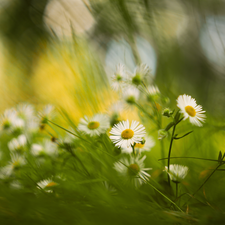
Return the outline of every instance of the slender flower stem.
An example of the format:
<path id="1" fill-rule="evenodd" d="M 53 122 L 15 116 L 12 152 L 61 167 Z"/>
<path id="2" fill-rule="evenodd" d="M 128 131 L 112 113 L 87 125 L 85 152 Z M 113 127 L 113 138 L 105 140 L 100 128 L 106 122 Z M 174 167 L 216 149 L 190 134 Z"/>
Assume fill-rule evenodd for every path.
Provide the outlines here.
<path id="1" fill-rule="evenodd" d="M 150 118 L 157 126 L 158 128 L 159 124 L 158 121 L 155 120 L 153 116 L 148 113 L 143 107 L 136 103 L 135 104 L 136 106 Z"/>
<path id="2" fill-rule="evenodd" d="M 145 180 L 141 177 L 137 177 L 140 178 L 145 182 L 149 185 L 161 195 L 171 203 L 180 211 L 183 212 L 181 208 L 178 206 L 177 205 L 177 204 L 170 199 L 160 191 L 153 185 L 148 181 L 146 182 L 146 180 Z M 105 153 L 112 158 L 117 159 L 117 158 L 107 152 L 100 149 L 99 150 Z M 121 161 L 119 159 L 118 163 L 119 162 L 123 165 L 129 169 L 130 169 L 128 166 Z"/>
<path id="3" fill-rule="evenodd" d="M 92 144 L 90 142 L 83 138 L 77 135 L 72 132 L 57 124 L 47 119 L 47 121 L 51 123 L 65 131 L 69 133 L 82 140 L 90 144 Z"/>
<path id="4" fill-rule="evenodd" d="M 173 127 L 173 129 L 170 143 L 168 155 L 168 173 L 170 170 L 170 157 L 172 149 L 173 139 L 174 141 L 174 135 L 176 127 L 176 123 Z M 168 183 L 170 186 L 170 178 L 168 174 Z"/>
<path id="5" fill-rule="evenodd" d="M 181 208 L 174 202 L 165 195 L 154 186 L 148 181 L 147 184 L 149 185 L 160 194 L 171 203 L 180 211 L 183 212 Z"/>
<path id="6" fill-rule="evenodd" d="M 219 164 L 208 177 L 203 183 L 192 195 L 183 206 L 185 206 L 193 196 L 195 196 L 197 193 L 206 183 L 216 171 L 220 166 L 225 165 L 223 164 Z"/>
<path id="7" fill-rule="evenodd" d="M 170 157 L 170 159 L 180 159 L 184 158 L 189 159 L 195 159 L 209 161 L 218 162 L 218 160 L 209 159 L 197 157 Z M 158 161 L 165 160 L 169 158 L 160 158 L 162 159 L 158 159 Z M 224 163 L 225 163 L 225 161 L 220 161 Z"/>
<path id="8" fill-rule="evenodd" d="M 176 200 L 178 196 L 178 184 L 180 183 L 176 182 Z"/>
<path id="9" fill-rule="evenodd" d="M 215 172 L 221 165 L 222 165 L 224 164 L 219 164 L 213 171 L 209 176 L 204 182 L 195 192 L 192 196 L 194 196 L 205 184 Z"/>

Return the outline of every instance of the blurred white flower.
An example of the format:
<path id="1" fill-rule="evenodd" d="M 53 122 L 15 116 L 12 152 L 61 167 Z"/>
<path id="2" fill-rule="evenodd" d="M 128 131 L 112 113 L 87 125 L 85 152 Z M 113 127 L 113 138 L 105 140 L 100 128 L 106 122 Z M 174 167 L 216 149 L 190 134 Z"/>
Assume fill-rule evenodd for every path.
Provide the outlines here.
<path id="1" fill-rule="evenodd" d="M 49 140 L 44 140 L 42 144 L 35 144 L 37 143 L 32 144 L 31 149 L 31 154 L 35 156 L 43 156 L 47 155 L 52 157 L 56 157 L 58 154 L 58 148 L 57 144 L 54 143 Z"/>
<path id="2" fill-rule="evenodd" d="M 113 126 L 115 124 L 119 123 L 121 120 L 121 113 L 124 108 L 124 103 L 121 101 L 119 101 L 117 102 L 110 106 L 110 107 L 107 112 L 108 116 L 109 114 L 110 120 L 110 125 Z"/>
<path id="3" fill-rule="evenodd" d="M 133 87 L 127 87 L 123 89 L 123 99 L 127 104 L 128 105 L 133 105 L 137 102 L 139 98 L 140 92 L 139 90 Z"/>
<path id="4" fill-rule="evenodd" d="M 52 192 L 51 188 L 52 188 L 58 185 L 59 184 L 53 181 L 53 180 L 49 178 L 50 179 L 46 179 L 41 181 L 37 183 L 37 186 L 40 190 L 40 188 L 48 192 Z"/>
<path id="5" fill-rule="evenodd" d="M 18 117 L 19 117 L 24 120 L 27 121 L 28 121 L 34 117 L 34 109 L 33 105 L 24 103 L 22 103 L 17 106 Z"/>
<path id="6" fill-rule="evenodd" d="M 149 95 L 154 96 L 160 94 L 160 92 L 157 86 L 156 85 L 152 85 L 147 87 L 147 91 Z"/>
<path id="7" fill-rule="evenodd" d="M 0 171 L 0 178 L 3 179 L 4 179 L 11 176 L 15 171 L 19 169 L 24 165 L 26 164 L 25 158 L 22 156 L 18 154 L 11 154 L 11 161 L 6 166 L 1 168 Z"/>
<path id="8" fill-rule="evenodd" d="M 13 138 L 8 144 L 8 147 L 11 152 L 23 152 L 24 150 L 25 145 L 26 147 L 27 141 L 26 136 L 23 134 L 19 135 L 17 138 Z"/>
<path id="9" fill-rule="evenodd" d="M 121 64 L 118 64 L 116 68 L 116 72 L 113 75 L 111 79 L 111 85 L 114 90 L 117 91 L 123 88 L 125 84 L 124 82 L 125 82 L 127 77 L 127 73 L 125 69 L 125 66 Z"/>
<path id="10" fill-rule="evenodd" d="M 129 79 L 131 84 L 136 86 L 141 85 L 144 80 L 150 73 L 150 68 L 145 64 L 141 64 L 141 65 L 136 67 L 134 74 L 130 74 Z"/>
<path id="11" fill-rule="evenodd" d="M 114 164 L 114 169 L 118 171 L 123 176 L 126 181 L 132 183 L 136 188 L 140 186 L 144 183 L 148 181 L 150 176 L 146 171 L 153 169 L 151 168 L 144 168 L 145 166 L 143 161 L 145 160 L 146 156 L 141 157 L 143 158 L 135 157 L 130 157 L 129 160 L 126 158 L 124 158 Z"/>
<path id="12" fill-rule="evenodd" d="M 8 109 L 4 111 L 3 115 L 1 115 L 0 122 L 1 131 L 2 130 L 10 130 L 11 132 L 12 127 L 16 120 L 17 119 L 18 119 L 17 115 L 17 111 L 13 108 L 12 109 Z"/>
<path id="13" fill-rule="evenodd" d="M 110 126 L 109 116 L 102 114 L 97 114 L 90 118 L 86 117 L 86 116 L 80 120 L 80 122 L 78 126 L 78 129 L 83 132 L 91 136 L 98 136 L 103 133 L 105 133 Z"/>

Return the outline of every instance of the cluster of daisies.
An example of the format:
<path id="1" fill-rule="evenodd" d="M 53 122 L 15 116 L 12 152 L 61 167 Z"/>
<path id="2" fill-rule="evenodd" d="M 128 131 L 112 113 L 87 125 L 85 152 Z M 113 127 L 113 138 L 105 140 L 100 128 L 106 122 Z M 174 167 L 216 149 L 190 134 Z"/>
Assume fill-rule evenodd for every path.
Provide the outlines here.
<path id="1" fill-rule="evenodd" d="M 154 103 L 155 110 L 159 113 L 159 105 L 157 102 L 163 103 L 161 94 L 157 86 L 153 85 L 148 86 L 146 83 L 150 75 L 150 70 L 147 65 L 143 64 L 136 68 L 133 74 L 127 71 L 123 65 L 119 64 L 112 78 L 112 88 L 117 91 L 122 92 L 122 101 L 118 102 L 110 111 L 112 116 L 98 114 L 91 118 L 85 117 L 81 119 L 77 129 L 90 136 L 98 136 L 107 132 L 111 125 L 112 128 L 109 132 L 110 136 L 109 137 L 116 147 L 120 148 L 122 153 L 128 153 L 129 157 L 125 157 L 114 164 L 114 168 L 122 175 L 130 181 L 137 187 L 149 180 L 150 174 L 146 172 L 152 169 L 150 168 L 145 168 L 144 162 L 146 155 L 141 154 L 145 151 L 149 151 L 156 144 L 151 136 L 146 135 L 145 127 L 137 121 L 132 121 L 131 123 L 127 120 L 122 122 L 118 112 L 124 102 L 133 105 L 138 102 L 138 98 L 141 92 L 147 96 L 147 100 Z M 199 126 L 201 126 L 205 119 L 205 113 L 192 97 L 184 94 L 179 96 L 177 100 L 177 105 L 181 114 L 183 114 L 183 120 L 189 119 L 192 124 Z M 176 164 L 164 169 L 169 175 L 172 181 L 178 182 L 186 176 L 188 171 L 188 168 L 184 166 Z M 158 139 L 162 139 L 169 133 L 164 129 L 159 130 L 159 135 Z M 172 117 L 173 111 L 166 109 L 161 113 L 165 116 Z M 166 102 L 164 98 L 164 103 Z"/>
<path id="2" fill-rule="evenodd" d="M 7 152 L 1 151 L 0 160 L 6 158 L 8 154 L 10 157 L 10 159 L 6 165 L 0 168 L 0 180 L 11 180 L 11 186 L 15 188 L 21 188 L 22 186 L 17 178 L 21 171 L 27 164 L 27 159 L 30 157 L 34 157 L 39 166 L 44 163 L 47 157 L 53 158 L 58 156 L 58 152 L 57 145 L 44 135 L 42 131 L 46 125 L 46 120 L 51 119 L 54 115 L 53 111 L 54 107 L 51 105 L 46 105 L 41 112 L 36 112 L 32 104 L 19 104 L 17 107 L 5 110 L 0 119 L 0 135 L 7 141 Z M 38 182 L 37 187 L 43 187 L 42 182 L 44 185 L 47 181 L 52 182 L 50 178 L 47 178 L 43 180 Z M 7 137 L 3 137 L 7 133 Z"/>
<path id="3" fill-rule="evenodd" d="M 165 97 L 159 99 L 159 97 L 163 97 L 162 96 L 157 86 L 153 85 L 151 71 L 149 67 L 145 64 L 141 64 L 140 66 L 137 66 L 133 73 L 132 73 L 126 69 L 124 65 L 120 64 L 116 67 L 116 71 L 111 78 L 110 81 L 112 89 L 117 92 L 121 97 L 127 108 L 131 107 L 135 105 L 145 96 L 146 100 L 151 102 L 152 101 L 157 99 L 158 101 L 161 100 L 165 102 L 169 100 Z"/>
<path id="4" fill-rule="evenodd" d="M 145 127 L 137 121 L 122 120 L 120 112 L 124 106 L 124 102 L 131 105 L 135 105 L 141 110 L 147 111 L 151 118 L 155 118 L 156 113 L 165 116 L 173 118 L 173 111 L 169 109 L 161 110 L 163 103 L 168 103 L 168 99 L 163 98 L 157 86 L 153 85 L 149 85 L 150 70 L 148 66 L 143 64 L 136 68 L 134 73 L 127 72 L 124 66 L 120 64 L 112 78 L 112 87 L 116 90 L 122 92 L 122 100 L 113 105 L 106 114 L 97 114 L 92 117 L 87 117 L 81 118 L 79 123 L 74 133 L 78 132 L 77 137 L 84 135 L 86 137 L 93 138 L 93 141 L 102 135 L 109 135 L 110 144 L 114 145 L 114 149 L 118 149 L 122 154 L 120 160 L 114 163 L 114 169 L 123 177 L 125 182 L 130 183 L 137 187 L 149 181 L 150 176 L 149 171 L 153 168 L 145 168 L 146 151 L 150 151 L 154 147 L 155 143 L 154 139 L 146 133 Z M 39 135 L 40 131 L 45 129 L 46 125 L 53 117 L 53 106 L 48 105 L 40 112 L 36 113 L 33 106 L 28 104 L 22 104 L 14 108 L 5 111 L 0 119 L 0 126 L 1 134 L 8 133 L 11 138 L 7 144 L 11 159 L 8 164 L 0 168 L 0 179 L 5 179 L 15 177 L 18 171 L 26 165 L 28 156 L 33 156 L 40 165 L 45 162 L 46 157 L 54 159 L 59 156 L 58 146 L 61 143 L 72 142 L 75 136 L 68 134 L 60 143 L 59 139 L 52 141 L 48 138 L 43 138 L 43 135 Z M 177 105 L 179 113 L 183 115 L 183 120 L 189 118 L 189 122 L 200 127 L 205 120 L 205 111 L 203 111 L 201 106 L 196 103 L 195 99 L 190 96 L 184 94 L 179 96 L 177 100 Z M 164 168 L 172 181 L 179 183 L 187 175 L 188 169 L 186 166 L 178 165 L 174 164 Z M 54 186 L 58 185 L 56 181 L 48 177 L 37 182 L 37 187 L 50 193 Z M 145 98 L 152 106 L 149 111 L 147 104 L 142 109 L 139 98 L 140 92 L 144 94 L 147 98 Z M 165 129 L 160 129 L 158 139 L 163 139 L 169 132 Z"/>

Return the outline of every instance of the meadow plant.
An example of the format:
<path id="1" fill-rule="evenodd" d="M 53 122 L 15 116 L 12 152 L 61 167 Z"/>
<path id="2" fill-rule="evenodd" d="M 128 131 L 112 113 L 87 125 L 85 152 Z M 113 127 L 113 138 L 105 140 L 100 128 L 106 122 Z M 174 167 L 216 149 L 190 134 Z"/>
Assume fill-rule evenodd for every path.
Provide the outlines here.
<path id="1" fill-rule="evenodd" d="M 176 130 L 184 122 L 186 127 L 202 126 L 206 119 L 205 112 L 192 96 L 184 94 L 177 97 L 177 109 L 168 108 L 169 99 L 163 95 L 157 86 L 146 79 L 150 74 L 149 66 L 142 64 L 136 68 L 134 73 L 130 73 L 121 63 L 112 78 L 112 87 L 114 91 L 118 91 L 119 101 L 112 104 L 105 114 L 99 112 L 91 116 L 84 116 L 77 125 L 70 120 L 66 128 L 56 121 L 58 117 L 57 112 L 52 105 L 45 106 L 43 110 L 37 111 L 34 106 L 27 104 L 21 104 L 14 108 L 5 111 L 1 118 L 1 136 L 2 140 L 0 178 L 2 189 L 7 188 L 13 193 L 16 191 L 33 193 L 32 199 L 45 202 L 44 197 L 53 204 L 65 204 L 61 208 L 65 210 L 75 204 L 78 210 L 87 210 L 86 216 L 107 205 L 110 211 L 111 204 L 122 209 L 128 207 L 131 214 L 138 209 L 128 200 L 133 197 L 135 202 L 156 212 L 166 211 L 164 221 L 170 221 L 171 217 L 185 224 L 194 223 L 197 216 L 188 212 L 191 202 L 199 201 L 203 204 L 208 205 L 198 193 L 205 185 L 224 162 L 225 154 L 219 153 L 218 160 L 189 156 L 171 157 L 174 148 L 174 141 L 185 139 L 192 134 L 193 130 L 184 132 L 180 129 Z M 203 183 L 198 182 L 199 188 L 188 187 L 186 179 L 194 172 L 185 163 L 189 158 L 196 160 L 216 161 L 217 165 Z M 139 119 L 130 121 L 126 117 L 123 121 L 121 111 L 128 109 L 124 105 L 132 106 L 132 110 L 136 110 Z M 161 158 L 155 159 L 152 149 L 157 149 Z M 182 164 L 170 164 L 171 159 L 180 162 L 183 158 Z M 141 216 L 147 216 L 149 212 L 141 212 Z M 40 211 L 39 204 L 32 209 Z M 157 163 L 167 161 L 167 166 Z M 185 119 L 189 119 L 190 124 L 186 123 Z M 150 212 L 150 218 L 155 217 Z M 176 102 L 173 98 L 170 102 Z M 15 127 L 19 128 L 15 133 Z"/>

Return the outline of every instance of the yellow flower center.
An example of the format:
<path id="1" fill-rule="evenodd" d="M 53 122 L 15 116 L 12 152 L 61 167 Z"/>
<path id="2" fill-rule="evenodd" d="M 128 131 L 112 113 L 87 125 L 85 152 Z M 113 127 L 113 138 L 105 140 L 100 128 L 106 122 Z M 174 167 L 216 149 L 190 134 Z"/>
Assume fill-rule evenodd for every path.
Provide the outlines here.
<path id="1" fill-rule="evenodd" d="M 14 163 L 13 161 L 13 166 L 14 168 L 18 168 L 20 164 L 19 161 L 15 161 Z"/>
<path id="2" fill-rule="evenodd" d="M 130 164 L 128 168 L 127 167 L 127 171 L 128 175 L 132 176 L 136 176 L 139 172 L 140 171 L 140 167 L 136 164 Z"/>
<path id="3" fill-rule="evenodd" d="M 124 130 L 121 134 L 121 137 L 124 139 L 131 139 L 132 138 L 134 134 L 133 130 L 129 129 Z"/>
<path id="4" fill-rule="evenodd" d="M 57 183 L 56 183 L 52 181 L 52 182 L 49 183 L 45 186 L 47 187 L 51 187 L 57 185 Z"/>
<path id="5" fill-rule="evenodd" d="M 136 143 L 134 147 L 137 148 L 143 148 L 145 144 L 137 143 Z"/>
<path id="6" fill-rule="evenodd" d="M 187 106 L 186 105 L 185 110 L 189 115 L 189 116 L 193 117 L 197 114 L 196 113 L 195 109 L 191 106 Z"/>
<path id="7" fill-rule="evenodd" d="M 88 123 L 88 128 L 92 130 L 95 129 L 97 129 L 100 125 L 100 123 L 96 121 L 92 121 Z"/>

